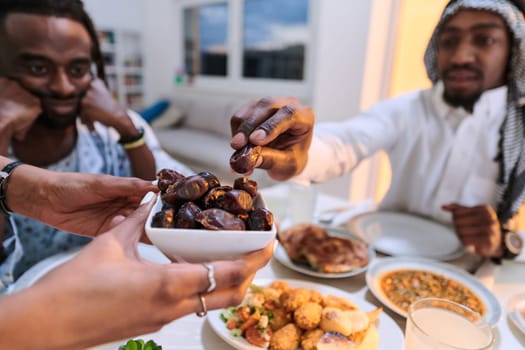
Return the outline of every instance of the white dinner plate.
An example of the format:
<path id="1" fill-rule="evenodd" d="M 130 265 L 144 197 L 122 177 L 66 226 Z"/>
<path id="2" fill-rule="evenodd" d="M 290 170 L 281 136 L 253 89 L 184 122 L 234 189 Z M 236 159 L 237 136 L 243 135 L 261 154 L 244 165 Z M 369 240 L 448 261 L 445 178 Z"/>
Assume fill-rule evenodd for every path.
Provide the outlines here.
<path id="1" fill-rule="evenodd" d="M 406 318 L 406 312 L 388 299 L 381 289 L 380 285 L 381 275 L 398 270 L 422 270 L 441 275 L 449 279 L 454 280 L 468 288 L 478 296 L 484 304 L 486 308 L 485 318 L 491 326 L 495 326 L 501 317 L 501 307 L 495 296 L 479 281 L 475 277 L 460 269 L 448 264 L 434 261 L 434 260 L 416 257 L 390 257 L 386 258 L 377 258 L 369 267 L 366 274 L 366 279 L 367 285 L 370 290 L 378 300 L 393 311 Z"/>
<path id="2" fill-rule="evenodd" d="M 423 217 L 406 213 L 386 211 L 377 211 L 359 215 L 350 220 L 350 230 L 371 244 L 379 252 L 394 256 L 417 256 L 444 261 L 454 259 L 464 254 L 464 248 L 451 227 Z"/>
<path id="3" fill-rule="evenodd" d="M 375 252 L 372 246 L 369 246 L 368 252 L 369 258 L 368 264 L 342 273 L 326 273 L 320 272 L 305 264 L 296 263 L 289 258 L 284 247 L 278 243 L 274 255 L 275 259 L 285 266 L 295 271 L 308 275 L 320 278 L 330 278 L 334 279 L 339 278 L 346 278 L 365 272 L 367 268 L 376 256 Z M 344 230 L 327 227 L 322 227 L 332 236 L 355 239 L 361 241 L 361 239 Z"/>
<path id="4" fill-rule="evenodd" d="M 379 342 L 377 350 L 394 350 L 403 348 L 404 338 L 402 331 L 392 318 L 384 312 L 379 315 L 379 320 L 377 328 L 379 336 Z M 323 295 L 330 294 L 346 298 L 354 302 L 362 311 L 371 311 L 377 308 L 376 306 L 355 295 L 336 288 L 324 285 L 300 280 L 286 279 L 278 279 L 278 280 L 287 282 L 290 287 L 295 288 L 301 288 L 314 289 L 318 291 Z M 251 345 L 243 337 L 234 337 L 226 327 L 225 323 L 220 319 L 221 310 L 208 311 L 207 319 L 213 330 L 225 341 L 236 349 L 245 350 L 261 350 L 261 348 Z M 257 285 L 264 286 L 268 285 L 274 280 L 270 279 L 256 279 L 253 283 Z"/>
<path id="5" fill-rule="evenodd" d="M 510 299 L 508 303 L 507 308 L 508 317 L 517 328 L 525 335 L 525 319 L 524 315 L 519 310 L 525 310 L 525 293 L 516 295 Z"/>

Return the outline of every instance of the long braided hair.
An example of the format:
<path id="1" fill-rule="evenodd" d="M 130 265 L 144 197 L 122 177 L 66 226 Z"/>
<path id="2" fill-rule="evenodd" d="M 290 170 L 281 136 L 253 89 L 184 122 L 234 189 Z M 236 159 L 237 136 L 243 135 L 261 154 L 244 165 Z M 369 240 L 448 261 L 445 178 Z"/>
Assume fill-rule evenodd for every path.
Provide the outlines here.
<path id="1" fill-rule="evenodd" d="M 68 18 L 82 24 L 88 33 L 92 41 L 91 55 L 92 59 L 96 66 L 98 78 L 106 82 L 106 78 L 104 65 L 104 61 L 97 34 L 92 20 L 85 10 L 82 0 L 0 0 L 0 29 L 3 30 L 4 22 L 7 16 L 12 13 L 19 13 Z"/>

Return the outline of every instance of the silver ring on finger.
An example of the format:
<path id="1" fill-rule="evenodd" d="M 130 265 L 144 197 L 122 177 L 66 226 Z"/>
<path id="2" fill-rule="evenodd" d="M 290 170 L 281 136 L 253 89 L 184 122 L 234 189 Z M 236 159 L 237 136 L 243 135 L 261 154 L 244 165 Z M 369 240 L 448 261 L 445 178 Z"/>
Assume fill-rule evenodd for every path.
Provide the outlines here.
<path id="1" fill-rule="evenodd" d="M 214 267 L 212 264 L 208 263 L 204 263 L 202 264 L 207 270 L 207 274 L 209 285 L 209 286 L 206 291 L 206 293 L 209 293 L 215 290 L 216 286 L 216 283 L 214 275 Z"/>
<path id="2" fill-rule="evenodd" d="M 205 317 L 207 314 L 207 308 L 204 296 L 203 295 L 199 293 L 198 295 L 200 302 L 202 311 L 198 312 L 196 312 L 196 315 L 199 317 Z"/>

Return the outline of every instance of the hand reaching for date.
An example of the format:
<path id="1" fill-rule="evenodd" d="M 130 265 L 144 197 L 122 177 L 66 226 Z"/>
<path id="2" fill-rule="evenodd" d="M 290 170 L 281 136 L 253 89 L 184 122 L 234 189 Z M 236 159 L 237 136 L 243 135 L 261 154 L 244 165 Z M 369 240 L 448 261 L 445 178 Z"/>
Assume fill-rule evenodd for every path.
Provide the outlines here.
<path id="1" fill-rule="evenodd" d="M 254 168 L 266 169 L 271 177 L 277 180 L 286 180 L 302 171 L 306 165 L 309 147 L 313 136 L 314 114 L 310 108 L 301 105 L 296 98 L 289 97 L 287 98 L 265 98 L 250 103 L 241 108 L 231 119 L 231 126 L 232 136 L 231 145 L 236 151 L 230 160 L 230 164 L 233 170 L 245 174 L 250 174 Z"/>

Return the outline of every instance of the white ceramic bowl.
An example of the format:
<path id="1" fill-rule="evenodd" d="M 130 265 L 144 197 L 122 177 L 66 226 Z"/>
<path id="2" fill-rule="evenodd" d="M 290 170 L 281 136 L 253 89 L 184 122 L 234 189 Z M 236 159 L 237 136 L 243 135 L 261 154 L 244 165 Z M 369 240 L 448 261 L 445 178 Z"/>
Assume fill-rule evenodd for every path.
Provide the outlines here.
<path id="1" fill-rule="evenodd" d="M 151 227 L 151 222 L 153 217 L 162 207 L 162 203 L 159 194 L 156 204 L 152 209 L 147 219 L 145 226 L 146 233 L 151 242 L 172 261 L 202 262 L 209 261 L 227 259 L 233 259 L 243 254 L 263 248 L 276 234 L 275 222 L 271 230 L 265 231 L 233 231 L 219 230 L 219 231 L 200 229 L 172 229 Z M 265 207 L 265 203 L 259 193 L 254 200 L 254 205 L 256 208 Z"/>

